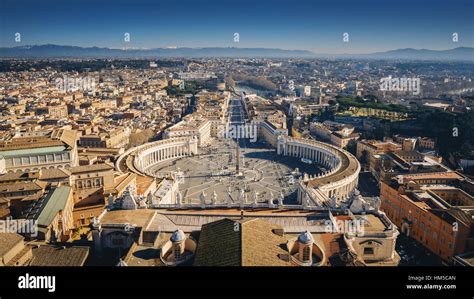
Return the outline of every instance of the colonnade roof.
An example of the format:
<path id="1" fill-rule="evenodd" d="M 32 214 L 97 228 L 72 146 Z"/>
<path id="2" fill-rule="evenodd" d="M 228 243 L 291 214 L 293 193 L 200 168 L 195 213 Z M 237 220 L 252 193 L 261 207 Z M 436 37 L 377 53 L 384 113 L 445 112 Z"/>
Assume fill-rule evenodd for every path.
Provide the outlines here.
<path id="1" fill-rule="evenodd" d="M 357 172 L 359 168 L 359 163 L 354 156 L 346 153 L 341 152 L 338 156 L 341 162 L 341 166 L 338 171 L 328 176 L 324 177 L 316 178 L 308 182 L 308 187 L 314 187 L 320 185 L 324 185 L 339 181 Z"/>
<path id="2" fill-rule="evenodd" d="M 330 175 L 313 179 L 308 182 L 308 187 L 317 187 L 322 185 L 326 185 L 332 183 L 342 180 L 360 170 L 360 165 L 357 159 L 353 155 L 346 151 L 335 146 L 325 143 L 317 141 L 299 138 L 287 137 L 288 141 L 293 142 L 300 142 L 308 145 L 325 149 L 330 149 L 337 156 L 341 163 L 341 165 L 338 170 L 334 173 Z"/>

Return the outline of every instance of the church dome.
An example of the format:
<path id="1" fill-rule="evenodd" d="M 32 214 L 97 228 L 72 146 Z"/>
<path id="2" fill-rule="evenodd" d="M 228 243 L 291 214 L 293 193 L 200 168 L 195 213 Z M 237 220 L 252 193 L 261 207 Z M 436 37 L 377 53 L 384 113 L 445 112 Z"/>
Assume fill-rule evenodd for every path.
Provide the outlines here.
<path id="1" fill-rule="evenodd" d="M 171 241 L 174 242 L 178 242 L 182 241 L 186 239 L 186 237 L 183 231 L 179 229 L 175 231 L 174 231 L 171 237 Z"/>
<path id="2" fill-rule="evenodd" d="M 314 241 L 313 237 L 309 231 L 304 231 L 306 232 L 302 232 L 298 237 L 298 240 L 300 243 L 307 244 L 314 242 Z"/>

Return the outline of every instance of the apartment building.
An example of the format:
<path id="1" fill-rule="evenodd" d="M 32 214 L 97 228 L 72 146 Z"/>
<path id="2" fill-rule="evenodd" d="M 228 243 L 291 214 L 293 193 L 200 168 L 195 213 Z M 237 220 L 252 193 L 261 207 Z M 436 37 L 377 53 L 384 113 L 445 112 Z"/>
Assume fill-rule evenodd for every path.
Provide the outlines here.
<path id="1" fill-rule="evenodd" d="M 18 171 L 22 172 L 37 171 L 41 169 L 66 168 L 70 168 L 76 166 L 78 162 L 77 145 L 76 147 L 77 131 L 60 129 L 52 132 L 51 134 L 44 136 L 33 136 L 17 137 L 4 141 L 0 142 L 0 172 L 14 172 Z"/>
<path id="2" fill-rule="evenodd" d="M 130 128 L 126 127 L 127 128 L 116 128 L 110 131 L 95 133 L 85 134 L 79 138 L 79 146 L 87 148 L 121 148 L 126 146 L 129 142 L 129 137 L 131 132 Z"/>
<path id="3" fill-rule="evenodd" d="M 104 163 L 100 164 L 78 166 L 71 169 L 71 177 L 73 190 L 74 206 L 74 223 L 76 227 L 84 226 L 89 224 L 93 218 L 98 216 L 104 209 L 107 197 L 114 192 L 114 188 L 115 184 L 114 179 L 114 173 L 113 166 Z"/>
<path id="4" fill-rule="evenodd" d="M 392 222 L 400 228 L 401 232 L 414 239 L 445 261 L 451 264 L 454 256 L 468 252 L 474 251 L 474 197 L 460 187 L 464 184 L 473 184 L 459 174 L 451 171 L 451 172 L 400 175 L 389 181 L 381 181 L 381 209 L 385 212 Z"/>

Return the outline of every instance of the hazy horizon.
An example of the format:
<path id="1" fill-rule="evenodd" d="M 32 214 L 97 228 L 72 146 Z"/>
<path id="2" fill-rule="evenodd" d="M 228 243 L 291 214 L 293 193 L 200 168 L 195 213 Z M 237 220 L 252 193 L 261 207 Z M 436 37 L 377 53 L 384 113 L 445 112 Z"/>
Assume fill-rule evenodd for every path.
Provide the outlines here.
<path id="1" fill-rule="evenodd" d="M 210 45 L 205 47 L 191 47 L 167 46 L 148 48 L 135 47 L 117 48 L 107 47 L 93 46 L 95 45 L 87 46 L 83 46 L 67 44 L 56 44 L 48 43 L 46 44 L 30 44 L 20 45 L 16 44 L 5 48 L 26 47 L 56 46 L 63 47 L 95 48 L 98 48 L 114 50 L 142 50 L 165 49 L 182 49 L 186 48 L 193 49 L 205 49 L 209 48 L 230 49 L 234 48 L 237 49 L 259 49 L 291 51 L 308 51 L 317 54 L 332 54 L 334 53 L 323 52 L 316 49 L 294 49 L 278 48 L 256 47 L 250 47 L 228 46 L 214 46 Z M 408 49 L 417 50 L 440 51 L 445 51 L 452 50 L 458 48 L 470 48 L 474 49 L 474 47 L 468 46 L 458 46 L 454 47 L 441 49 L 419 48 L 413 48 L 409 47 L 405 48 L 397 48 L 389 49 L 381 51 L 360 53 L 338 53 L 334 55 L 342 55 L 373 54 L 379 52 L 385 52 Z"/>
<path id="2" fill-rule="evenodd" d="M 469 0 L 417 2 L 405 0 L 384 3 L 383 7 L 378 1 L 368 0 L 356 3 L 348 0 L 324 1 L 251 1 L 245 0 L 237 2 L 208 0 L 198 2 L 186 0 L 175 3 L 171 1 L 124 0 L 95 2 L 91 0 L 85 0 L 71 5 L 66 1 L 0 0 L 0 17 L 2 24 L 0 34 L 0 47 L 48 44 L 116 49 L 131 48 L 140 49 L 163 48 L 173 46 L 180 48 L 230 47 L 243 48 L 269 48 L 291 50 L 307 50 L 317 53 L 342 54 L 363 54 L 409 48 L 436 50 L 443 50 L 461 47 L 474 47 L 473 23 L 471 17 L 474 12 L 474 2 Z M 15 42 L 15 33 L 21 33 L 21 43 Z M 124 42 L 124 33 L 130 33 L 130 42 Z M 343 33 L 349 33 L 349 42 L 343 42 Z M 453 32 L 458 34 L 458 43 L 452 40 Z M 234 41 L 235 33 L 239 33 L 239 42 Z"/>

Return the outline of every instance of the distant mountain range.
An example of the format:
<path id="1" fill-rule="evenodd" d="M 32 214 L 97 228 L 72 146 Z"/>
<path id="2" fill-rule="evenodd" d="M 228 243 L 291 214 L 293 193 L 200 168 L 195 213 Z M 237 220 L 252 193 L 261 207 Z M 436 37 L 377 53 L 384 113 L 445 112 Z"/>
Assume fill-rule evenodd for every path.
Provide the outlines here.
<path id="1" fill-rule="evenodd" d="M 338 55 L 317 53 L 305 50 L 287 50 L 271 48 L 237 48 L 233 47 L 181 48 L 126 49 L 116 49 L 93 47 L 64 46 L 47 44 L 43 45 L 8 47 L 0 47 L 0 57 L 7 58 L 122 58 L 153 58 L 176 57 L 195 57 L 193 58 L 205 57 L 258 58 L 258 57 L 275 58 L 341 58 L 364 59 L 396 59 L 419 60 L 443 60 L 466 61 L 474 61 L 474 48 L 470 47 L 462 47 L 446 50 L 438 50 L 416 49 L 409 48 L 368 54 L 342 54 Z"/>
<path id="2" fill-rule="evenodd" d="M 288 50 L 260 48 L 237 48 L 233 47 L 223 48 L 216 47 L 200 48 L 164 48 L 142 49 L 116 49 L 93 47 L 61 46 L 57 45 L 39 45 L 35 46 L 23 46 L 8 48 L 4 47 L 0 49 L 0 57 L 81 57 L 110 58 L 143 58 L 166 57 L 239 57 L 247 58 L 250 57 L 265 57 L 274 58 L 279 57 L 283 58 L 298 57 L 313 57 L 314 53 L 302 50 Z"/>
<path id="3" fill-rule="evenodd" d="M 403 59 L 426 60 L 455 60 L 470 61 L 474 61 L 474 48 L 470 47 L 460 47 L 447 50 L 439 50 L 417 49 L 410 48 L 394 50 L 385 52 L 379 52 L 366 55 L 362 55 L 359 57 L 365 57 L 375 59 Z"/>

